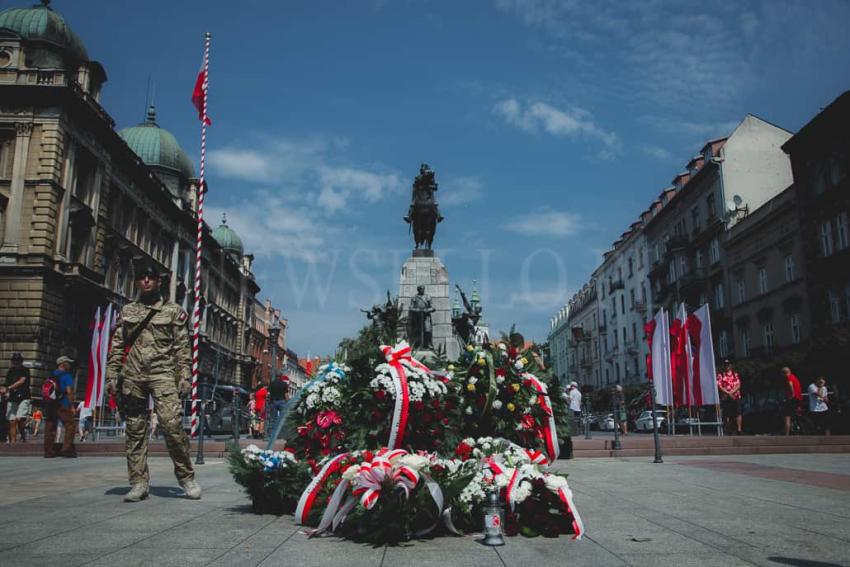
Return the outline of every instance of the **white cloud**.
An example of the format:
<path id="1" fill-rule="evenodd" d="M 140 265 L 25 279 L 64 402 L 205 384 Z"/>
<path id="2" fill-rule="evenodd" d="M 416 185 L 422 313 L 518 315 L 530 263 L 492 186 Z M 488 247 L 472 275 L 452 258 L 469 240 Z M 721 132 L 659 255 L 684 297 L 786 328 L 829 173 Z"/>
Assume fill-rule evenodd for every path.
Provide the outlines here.
<path id="1" fill-rule="evenodd" d="M 643 144 L 640 148 L 642 152 L 651 157 L 662 160 L 666 160 L 671 158 L 671 155 L 669 151 L 661 147 L 648 144 Z"/>
<path id="2" fill-rule="evenodd" d="M 482 197 L 483 189 L 481 181 L 475 177 L 459 177 L 439 183 L 439 204 L 446 206 L 455 206 L 467 204 L 478 200 Z"/>
<path id="3" fill-rule="evenodd" d="M 351 199 L 375 202 L 388 195 L 399 193 L 403 186 L 400 175 L 395 171 L 376 166 L 369 168 L 355 167 L 341 162 L 335 155 L 348 144 L 345 140 L 326 140 L 317 138 L 306 140 L 274 139 L 262 141 L 261 146 L 250 148 L 230 146 L 209 151 L 210 169 L 225 178 L 276 186 L 283 193 L 305 196 L 319 205 L 324 213 L 333 213 L 347 206 Z"/>
<path id="4" fill-rule="evenodd" d="M 493 106 L 493 112 L 498 116 L 504 119 L 506 123 L 531 133 L 543 131 L 551 135 L 574 138 L 585 137 L 595 139 L 610 147 L 616 147 L 620 142 L 619 138 L 615 133 L 606 131 L 598 126 L 587 111 L 576 108 L 566 110 L 560 109 L 543 102 L 534 102 L 524 105 L 515 98 L 508 98 L 500 101 Z"/>
<path id="5" fill-rule="evenodd" d="M 510 231 L 526 236 L 563 237 L 574 234 L 582 227 L 582 221 L 580 215 L 571 212 L 548 209 L 540 209 L 530 213 L 519 216 L 507 224 L 506 228 Z"/>

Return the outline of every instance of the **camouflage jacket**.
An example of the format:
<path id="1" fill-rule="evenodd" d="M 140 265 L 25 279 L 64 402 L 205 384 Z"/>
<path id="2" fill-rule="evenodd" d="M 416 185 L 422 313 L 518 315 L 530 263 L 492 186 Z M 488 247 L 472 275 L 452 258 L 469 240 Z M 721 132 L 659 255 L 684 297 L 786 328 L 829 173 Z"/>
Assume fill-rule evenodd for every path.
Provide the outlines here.
<path id="1" fill-rule="evenodd" d="M 125 338 L 131 335 L 136 327 L 142 323 L 151 309 L 157 312 L 138 337 L 128 353 L 123 364 L 123 375 L 126 379 L 143 381 L 152 378 L 171 376 L 176 385 L 180 380 L 188 380 L 191 375 L 191 355 L 187 321 L 189 316 L 178 304 L 160 300 L 150 306 L 137 302 L 132 302 L 124 307 L 116 330 L 113 336 L 107 364 L 107 380 L 115 380 L 122 368 Z"/>

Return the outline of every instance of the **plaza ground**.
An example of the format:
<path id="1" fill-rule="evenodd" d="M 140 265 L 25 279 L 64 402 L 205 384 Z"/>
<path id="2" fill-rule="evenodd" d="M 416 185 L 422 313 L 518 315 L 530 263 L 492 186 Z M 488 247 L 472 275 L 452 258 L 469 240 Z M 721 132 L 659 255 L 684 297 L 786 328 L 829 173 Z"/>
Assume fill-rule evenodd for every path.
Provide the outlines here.
<path id="1" fill-rule="evenodd" d="M 169 459 L 151 458 L 152 492 L 150 499 L 138 504 L 124 504 L 121 497 L 127 491 L 124 459 L 109 457 L 82 457 L 75 460 L 16 457 L 0 457 L 0 562 L 4 567 L 43 565 L 264 565 L 428 566 L 479 565 L 636 565 L 788 565 L 809 566 L 850 565 L 850 455 L 844 454 L 670 456 L 659 466 L 647 458 L 585 459 L 558 462 L 557 469 L 569 472 L 576 501 L 588 530 L 583 540 L 510 537 L 503 548 L 487 548 L 476 542 L 476 536 L 418 541 L 396 547 L 371 547 L 330 537 L 308 540 L 289 518 L 251 514 L 245 494 L 232 482 L 223 459 L 209 459 L 197 472 L 206 493 L 199 503 L 184 499 L 174 480 Z"/>

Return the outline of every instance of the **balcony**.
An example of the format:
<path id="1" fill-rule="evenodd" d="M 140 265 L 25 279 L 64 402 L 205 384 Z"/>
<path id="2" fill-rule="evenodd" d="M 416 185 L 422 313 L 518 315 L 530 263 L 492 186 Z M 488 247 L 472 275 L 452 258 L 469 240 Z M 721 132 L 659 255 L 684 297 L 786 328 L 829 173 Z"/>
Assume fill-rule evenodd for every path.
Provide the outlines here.
<path id="1" fill-rule="evenodd" d="M 624 289 L 624 283 L 622 279 L 619 280 L 615 280 L 609 283 L 609 293 L 613 293 L 615 291 Z"/>
<path id="2" fill-rule="evenodd" d="M 679 250 L 687 248 L 689 241 L 689 237 L 686 235 L 674 235 L 667 241 L 666 246 L 668 252 Z"/>
<path id="3" fill-rule="evenodd" d="M 704 286 L 707 278 L 707 271 L 703 268 L 696 268 L 683 275 L 680 279 L 680 289 L 683 291 L 693 287 Z"/>

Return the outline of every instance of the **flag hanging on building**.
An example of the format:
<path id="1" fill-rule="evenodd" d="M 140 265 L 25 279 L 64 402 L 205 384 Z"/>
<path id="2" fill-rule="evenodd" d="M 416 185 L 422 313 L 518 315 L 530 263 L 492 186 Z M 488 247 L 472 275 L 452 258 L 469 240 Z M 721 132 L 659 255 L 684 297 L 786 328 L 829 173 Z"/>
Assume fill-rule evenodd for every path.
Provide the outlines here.
<path id="1" fill-rule="evenodd" d="M 92 335 L 88 363 L 88 371 L 86 387 L 86 395 L 84 401 L 84 408 L 91 408 L 95 405 L 97 384 L 100 375 L 98 367 L 100 362 L 98 354 L 98 347 L 100 339 L 100 331 L 102 323 L 101 318 L 101 308 L 98 307 L 94 316 L 91 326 Z"/>
<path id="2" fill-rule="evenodd" d="M 206 57 L 202 61 L 200 69 L 196 80 L 191 99 L 193 104 L 198 112 L 199 120 L 204 121 L 207 125 L 211 125 L 211 121 L 209 117 L 206 113 L 206 107 L 205 109 L 208 83 L 208 69 Z"/>
<path id="3" fill-rule="evenodd" d="M 651 345 L 651 367 L 655 388 L 655 400 L 657 404 L 664 406 L 671 405 L 672 401 L 670 395 L 671 390 L 670 355 L 669 331 L 666 312 L 661 308 L 654 317 L 653 335 Z"/>
<path id="4" fill-rule="evenodd" d="M 699 405 L 715 405 L 720 403 L 717 382 L 717 374 L 715 364 L 715 356 L 711 328 L 710 309 L 708 304 L 704 304 L 690 316 L 698 322 L 699 326 L 698 344 L 694 342 L 692 333 L 692 344 L 694 351 L 693 363 L 694 385 L 695 393 L 698 387 L 701 399 L 697 401 Z M 698 326 L 693 322 L 694 327 Z"/>

